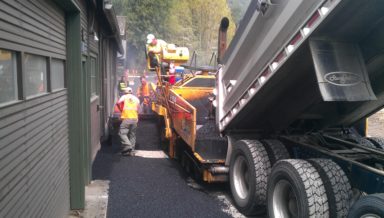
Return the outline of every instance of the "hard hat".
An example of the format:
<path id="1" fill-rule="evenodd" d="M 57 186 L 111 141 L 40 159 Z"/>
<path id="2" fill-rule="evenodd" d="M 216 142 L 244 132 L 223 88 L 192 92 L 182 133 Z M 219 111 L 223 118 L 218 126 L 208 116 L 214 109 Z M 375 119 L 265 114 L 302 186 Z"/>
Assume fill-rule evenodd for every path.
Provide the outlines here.
<path id="1" fill-rule="evenodd" d="M 127 93 L 132 93 L 132 89 L 129 87 L 128 87 L 124 89 L 124 92 Z"/>
<path id="2" fill-rule="evenodd" d="M 155 40 L 155 36 L 152 34 L 148 34 L 147 37 L 147 44 L 150 44 L 153 40 L 154 38 Z"/>

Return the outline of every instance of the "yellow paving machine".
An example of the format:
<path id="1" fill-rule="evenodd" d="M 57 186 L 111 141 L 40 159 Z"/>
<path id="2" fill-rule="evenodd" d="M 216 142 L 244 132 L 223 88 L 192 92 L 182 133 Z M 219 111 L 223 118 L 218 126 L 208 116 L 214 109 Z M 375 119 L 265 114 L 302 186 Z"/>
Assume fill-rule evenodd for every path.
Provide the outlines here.
<path id="1" fill-rule="evenodd" d="M 212 100 L 215 84 L 215 74 L 217 69 L 211 66 L 193 67 L 186 65 L 189 59 L 189 53 L 187 48 L 170 46 L 172 50 L 168 46 L 163 49 L 158 66 L 150 66 L 150 60 L 147 60 L 148 68 L 154 70 L 158 77 L 157 90 L 153 90 L 152 109 L 158 116 L 162 142 L 170 158 L 178 159 L 188 172 L 192 172 L 194 176 L 207 182 L 227 181 L 226 171 L 222 172 L 221 167 L 225 161 L 225 156 L 227 149 L 225 139 L 221 138 L 215 124 L 212 104 Z M 186 69 L 191 73 L 185 73 Z"/>

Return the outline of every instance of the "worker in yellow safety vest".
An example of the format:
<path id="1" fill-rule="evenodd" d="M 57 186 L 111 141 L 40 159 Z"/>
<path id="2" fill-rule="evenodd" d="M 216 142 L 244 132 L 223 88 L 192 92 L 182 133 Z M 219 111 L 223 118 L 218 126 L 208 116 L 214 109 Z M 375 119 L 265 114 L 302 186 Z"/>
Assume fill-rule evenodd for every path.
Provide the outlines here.
<path id="1" fill-rule="evenodd" d="M 148 34 L 147 37 L 147 54 L 149 58 L 150 62 L 150 66 L 153 68 L 157 67 L 155 66 L 160 66 L 161 57 L 163 48 L 165 48 L 167 44 L 164 40 L 158 39 L 152 34 Z"/>
<path id="2" fill-rule="evenodd" d="M 127 84 L 126 78 L 123 74 L 123 76 L 121 76 L 120 81 L 119 79 L 118 86 L 119 96 L 125 95 L 124 94 L 124 89 L 128 87 Z"/>
<path id="3" fill-rule="evenodd" d="M 141 84 L 138 88 L 137 91 L 137 95 L 140 101 L 142 112 L 142 113 L 146 114 L 150 113 L 150 109 L 151 101 L 150 97 L 151 93 L 150 84 L 147 82 L 145 77 L 143 75 L 141 78 Z"/>
<path id="4" fill-rule="evenodd" d="M 121 113 L 121 119 L 122 121 L 120 125 L 119 135 L 121 140 L 122 150 L 121 154 L 125 156 L 134 156 L 134 153 L 136 141 L 136 132 L 138 120 L 138 112 L 140 103 L 138 98 L 132 94 L 132 89 L 129 87 L 124 89 L 125 93 L 119 100 L 117 104 Z"/>

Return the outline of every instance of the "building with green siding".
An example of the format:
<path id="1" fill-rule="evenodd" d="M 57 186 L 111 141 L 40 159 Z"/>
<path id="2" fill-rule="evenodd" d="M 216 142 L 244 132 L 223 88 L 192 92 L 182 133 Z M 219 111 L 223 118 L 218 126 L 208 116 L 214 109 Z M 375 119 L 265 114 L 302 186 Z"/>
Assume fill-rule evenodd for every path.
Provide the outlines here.
<path id="1" fill-rule="evenodd" d="M 122 52 L 119 30 L 113 8 L 108 2 L 101 0 L 6 0 L 0 2 L 0 180 L 0 217 L 67 217 L 69 209 L 80 209 L 84 207 L 84 189 L 91 179 L 91 166 L 101 142 L 108 134 L 108 118 L 112 111 L 115 98 L 116 70 L 116 52 Z"/>

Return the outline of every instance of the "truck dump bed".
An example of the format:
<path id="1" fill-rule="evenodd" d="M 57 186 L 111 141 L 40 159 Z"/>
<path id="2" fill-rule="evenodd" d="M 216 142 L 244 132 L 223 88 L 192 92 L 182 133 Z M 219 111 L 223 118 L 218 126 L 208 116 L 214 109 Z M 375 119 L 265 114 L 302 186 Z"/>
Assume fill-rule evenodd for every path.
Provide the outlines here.
<path id="1" fill-rule="evenodd" d="M 218 90 L 223 97 L 218 99 L 217 115 L 221 132 L 240 129 L 276 131 L 289 129 L 307 131 L 339 126 L 349 126 L 381 108 L 384 104 L 384 1 L 378 0 L 274 0 L 264 13 L 258 12 L 256 0 L 252 2 L 225 56 L 222 68 L 218 74 Z"/>

